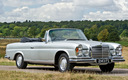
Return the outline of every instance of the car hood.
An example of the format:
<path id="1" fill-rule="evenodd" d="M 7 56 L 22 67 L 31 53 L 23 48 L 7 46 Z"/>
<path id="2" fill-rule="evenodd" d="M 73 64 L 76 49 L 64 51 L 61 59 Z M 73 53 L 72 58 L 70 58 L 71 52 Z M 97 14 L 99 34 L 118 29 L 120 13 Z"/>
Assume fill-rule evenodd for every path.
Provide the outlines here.
<path id="1" fill-rule="evenodd" d="M 64 41 L 67 43 L 73 43 L 77 44 L 75 43 L 80 44 L 85 48 L 89 48 L 94 46 L 103 45 L 108 45 L 110 49 L 115 49 L 121 44 L 115 43 L 107 42 L 93 41 Z"/>

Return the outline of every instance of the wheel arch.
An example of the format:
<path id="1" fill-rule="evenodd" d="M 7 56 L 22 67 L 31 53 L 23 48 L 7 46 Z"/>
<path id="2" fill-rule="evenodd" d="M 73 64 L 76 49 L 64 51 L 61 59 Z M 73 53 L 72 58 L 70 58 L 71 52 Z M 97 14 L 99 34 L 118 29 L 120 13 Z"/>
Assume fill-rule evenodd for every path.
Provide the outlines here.
<path id="1" fill-rule="evenodd" d="M 55 56 L 54 61 L 55 66 L 59 65 L 58 64 L 58 60 L 60 55 L 64 53 L 69 57 L 69 53 L 66 51 L 61 50 L 57 52 Z"/>
<path id="2" fill-rule="evenodd" d="M 24 58 L 24 56 L 23 52 L 19 51 L 17 51 L 14 56 L 13 60 L 16 60 L 16 56 L 19 54 L 21 54 Z"/>

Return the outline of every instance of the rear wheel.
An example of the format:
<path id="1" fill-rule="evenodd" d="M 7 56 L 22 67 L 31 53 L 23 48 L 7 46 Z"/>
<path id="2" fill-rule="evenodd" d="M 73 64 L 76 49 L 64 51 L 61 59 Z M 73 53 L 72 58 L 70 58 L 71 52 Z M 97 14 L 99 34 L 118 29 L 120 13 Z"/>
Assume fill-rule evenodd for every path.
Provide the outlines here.
<path id="1" fill-rule="evenodd" d="M 16 66 L 20 69 L 25 69 L 27 67 L 27 63 L 23 61 L 25 60 L 24 59 L 22 55 L 20 54 L 19 53 L 16 57 Z"/>
<path id="2" fill-rule="evenodd" d="M 101 71 L 106 72 L 111 72 L 112 71 L 114 67 L 114 63 L 112 63 L 105 65 L 101 65 L 99 66 L 101 70 Z"/>
<path id="3" fill-rule="evenodd" d="M 60 72 L 65 72 L 69 70 L 72 70 L 74 67 L 74 65 L 70 64 L 69 61 L 69 57 L 64 53 L 60 55 L 58 62 L 58 67 Z"/>

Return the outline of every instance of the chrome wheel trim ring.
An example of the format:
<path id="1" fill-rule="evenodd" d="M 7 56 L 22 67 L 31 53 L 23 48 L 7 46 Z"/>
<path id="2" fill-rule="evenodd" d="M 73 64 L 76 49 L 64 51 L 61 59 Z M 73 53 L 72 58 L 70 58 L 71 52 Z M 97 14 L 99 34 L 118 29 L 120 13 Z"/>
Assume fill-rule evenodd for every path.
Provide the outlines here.
<path id="1" fill-rule="evenodd" d="M 63 56 L 60 60 L 59 65 L 60 63 L 60 69 L 63 71 L 65 71 L 67 67 L 67 59 L 64 57 Z"/>
<path id="2" fill-rule="evenodd" d="M 22 62 L 22 56 L 20 55 L 18 55 L 17 60 L 17 65 L 20 66 L 21 66 Z"/>

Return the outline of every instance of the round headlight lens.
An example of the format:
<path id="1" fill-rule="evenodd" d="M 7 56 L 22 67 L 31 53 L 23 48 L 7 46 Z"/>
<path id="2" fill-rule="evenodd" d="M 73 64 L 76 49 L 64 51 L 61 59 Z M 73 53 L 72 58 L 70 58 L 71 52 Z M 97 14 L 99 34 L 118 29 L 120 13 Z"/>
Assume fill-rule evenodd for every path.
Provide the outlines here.
<path id="1" fill-rule="evenodd" d="M 89 54 L 89 50 L 83 50 L 83 52 L 84 56 L 88 56 Z"/>
<path id="2" fill-rule="evenodd" d="M 110 50 L 110 52 L 114 57 L 116 54 L 114 50 Z"/>
<path id="3" fill-rule="evenodd" d="M 120 56 L 121 54 L 122 56 L 122 46 L 118 46 L 120 47 L 117 47 L 115 53 Z"/>

